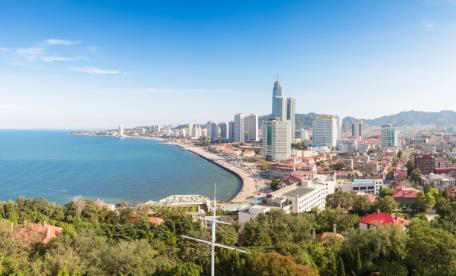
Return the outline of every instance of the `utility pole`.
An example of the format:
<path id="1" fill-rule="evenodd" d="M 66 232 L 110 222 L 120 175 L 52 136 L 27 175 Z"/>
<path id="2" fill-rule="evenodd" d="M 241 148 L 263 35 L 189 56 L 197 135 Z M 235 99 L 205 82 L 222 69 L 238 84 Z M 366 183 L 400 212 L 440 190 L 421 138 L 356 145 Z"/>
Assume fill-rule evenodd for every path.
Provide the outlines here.
<path id="1" fill-rule="evenodd" d="M 228 246 L 217 243 L 216 242 L 216 224 L 218 223 L 227 225 L 231 224 L 226 222 L 216 220 L 216 184 L 214 184 L 214 193 L 213 210 L 213 214 L 212 219 L 203 219 L 206 221 L 211 222 L 211 241 L 209 241 L 198 239 L 191 237 L 183 235 L 182 236 L 183 238 L 194 241 L 206 244 L 211 246 L 211 276 L 215 276 L 215 247 L 219 247 L 244 253 L 249 254 L 249 252 L 243 250 Z"/>

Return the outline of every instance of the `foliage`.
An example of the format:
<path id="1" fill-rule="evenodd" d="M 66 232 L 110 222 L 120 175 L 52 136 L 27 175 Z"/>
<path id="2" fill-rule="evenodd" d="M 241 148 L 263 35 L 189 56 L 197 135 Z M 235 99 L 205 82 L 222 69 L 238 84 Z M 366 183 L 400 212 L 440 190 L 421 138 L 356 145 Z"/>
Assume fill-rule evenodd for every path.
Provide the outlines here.
<path id="1" fill-rule="evenodd" d="M 410 178 L 413 182 L 418 183 L 419 183 L 421 179 L 422 173 L 420 169 L 415 169 L 411 172 L 410 177 Z"/>

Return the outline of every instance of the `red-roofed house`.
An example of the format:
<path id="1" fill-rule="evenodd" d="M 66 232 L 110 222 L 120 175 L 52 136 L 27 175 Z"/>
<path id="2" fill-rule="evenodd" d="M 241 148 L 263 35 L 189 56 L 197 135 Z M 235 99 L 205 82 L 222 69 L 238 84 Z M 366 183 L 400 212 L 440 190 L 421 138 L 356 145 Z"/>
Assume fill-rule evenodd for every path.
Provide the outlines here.
<path id="1" fill-rule="evenodd" d="M 160 225 L 165 222 L 164 221 L 162 218 L 156 217 L 148 217 L 148 221 L 152 223 L 158 225 Z"/>
<path id="2" fill-rule="evenodd" d="M 397 225 L 403 228 L 410 223 L 409 221 L 396 215 L 385 213 L 379 212 L 367 215 L 359 220 L 359 226 L 360 230 L 366 230 L 377 225 L 387 225 L 392 224 Z"/>
<path id="3" fill-rule="evenodd" d="M 63 234 L 63 229 L 60 227 L 49 225 L 45 223 L 41 224 L 26 224 L 22 227 L 15 229 L 13 233 L 14 237 L 23 241 L 28 244 L 41 243 L 46 244 L 50 242 L 54 238 Z"/>
<path id="4" fill-rule="evenodd" d="M 393 190 L 393 194 L 392 195 L 395 200 L 401 205 L 407 206 L 411 206 L 415 204 L 416 202 L 417 197 L 420 191 L 419 189 L 404 187 L 398 187 Z"/>

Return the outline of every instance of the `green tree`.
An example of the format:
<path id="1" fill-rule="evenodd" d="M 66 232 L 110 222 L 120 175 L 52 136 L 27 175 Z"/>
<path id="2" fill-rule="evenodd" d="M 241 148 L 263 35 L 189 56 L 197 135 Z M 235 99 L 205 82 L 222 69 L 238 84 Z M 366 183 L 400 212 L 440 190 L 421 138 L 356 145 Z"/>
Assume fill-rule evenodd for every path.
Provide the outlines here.
<path id="1" fill-rule="evenodd" d="M 326 206 L 329 208 L 341 208 L 346 210 L 350 210 L 352 208 L 354 200 L 352 195 L 351 193 L 343 192 L 339 190 L 338 189 L 335 193 L 331 194 L 326 197 Z"/>
<path id="2" fill-rule="evenodd" d="M 419 183 L 421 179 L 422 173 L 420 169 L 415 169 L 411 172 L 410 177 L 410 178 L 413 182 L 418 183 Z"/>
<path id="3" fill-rule="evenodd" d="M 271 181 L 271 185 L 270 185 L 272 190 L 275 191 L 277 190 L 280 183 L 280 180 L 278 179 L 274 179 Z"/>
<path id="4" fill-rule="evenodd" d="M 407 262 L 412 270 L 414 275 L 440 275 L 444 276 L 448 275 L 456 275 L 456 240 L 453 235 L 443 230 L 432 228 L 427 221 L 418 220 L 414 219 L 409 228 L 409 238 L 407 242 Z"/>
<path id="5" fill-rule="evenodd" d="M 407 175 L 408 177 L 412 175 L 411 174 L 414 169 L 414 165 L 413 161 L 409 160 L 409 162 L 408 160 L 406 165 L 407 169 Z"/>
<path id="6" fill-rule="evenodd" d="M 377 198 L 377 199 L 371 207 L 371 212 L 374 212 L 378 210 L 383 212 L 390 213 L 391 213 L 399 207 L 397 202 L 396 202 L 392 196 L 386 196 L 383 198 Z"/>
<path id="7" fill-rule="evenodd" d="M 310 276 L 318 274 L 310 268 L 306 266 L 296 264 L 293 260 L 291 256 L 283 256 L 276 253 L 267 253 L 263 254 L 260 254 L 253 262 L 251 275 L 259 275 L 268 276 L 285 275 L 296 276 L 305 275 Z"/>
<path id="8" fill-rule="evenodd" d="M 418 210 L 416 211 L 425 212 L 429 209 L 433 208 L 435 205 L 435 198 L 432 193 L 425 193 L 422 191 L 421 190 L 417 197 L 415 207 Z"/>
<path id="9" fill-rule="evenodd" d="M 379 196 L 382 198 L 384 198 L 386 196 L 392 196 L 393 191 L 392 190 L 390 187 L 386 186 L 382 188 L 379 192 Z"/>
<path id="10" fill-rule="evenodd" d="M 337 268 L 338 274 L 336 274 L 340 276 L 344 276 L 348 275 L 346 273 L 344 262 L 342 258 L 339 258 L 338 265 L 338 270 Z"/>
<path id="11" fill-rule="evenodd" d="M 363 216 L 367 214 L 371 208 L 372 203 L 369 200 L 368 196 L 366 195 L 356 195 L 352 197 L 354 199 L 352 207 L 351 212 L 358 215 L 359 216 Z"/>

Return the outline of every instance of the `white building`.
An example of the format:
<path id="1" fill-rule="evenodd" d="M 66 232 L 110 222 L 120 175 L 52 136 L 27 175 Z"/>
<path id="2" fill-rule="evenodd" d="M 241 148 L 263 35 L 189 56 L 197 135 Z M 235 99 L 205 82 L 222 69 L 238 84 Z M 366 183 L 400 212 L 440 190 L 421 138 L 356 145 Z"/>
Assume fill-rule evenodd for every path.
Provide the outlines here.
<path id="1" fill-rule="evenodd" d="M 258 128 L 258 115 L 254 114 L 250 114 L 244 118 L 244 141 L 255 142 L 259 141 Z"/>
<path id="2" fill-rule="evenodd" d="M 290 124 L 290 128 L 292 142 L 295 139 L 296 135 L 296 121 L 295 117 L 296 111 L 296 102 L 295 98 L 293 98 L 289 97 L 288 99 L 287 97 L 287 118 L 286 118 L 289 122 Z"/>
<path id="3" fill-rule="evenodd" d="M 339 184 L 342 189 L 342 191 L 347 192 L 363 192 L 375 195 L 379 195 L 380 190 L 384 187 L 384 184 L 382 179 L 355 179 L 352 181 L 344 181 Z"/>
<path id="4" fill-rule="evenodd" d="M 245 117 L 243 113 L 239 113 L 235 115 L 234 120 L 234 142 L 244 142 L 244 132 L 245 134 L 244 125 L 244 117 Z"/>
<path id="5" fill-rule="evenodd" d="M 124 130 L 123 125 L 119 125 L 118 131 L 118 135 L 119 137 L 124 136 Z"/>
<path id="6" fill-rule="evenodd" d="M 263 155 L 266 160 L 279 161 L 288 160 L 291 156 L 291 133 L 289 129 L 289 121 L 281 121 L 272 119 L 264 123 L 263 130 Z"/>
<path id="7" fill-rule="evenodd" d="M 321 210 L 325 209 L 326 199 L 326 187 L 323 185 L 315 185 L 311 187 L 307 185 L 309 183 L 305 183 L 301 185 L 295 184 L 290 185 L 271 193 L 269 198 L 266 200 L 272 202 L 281 202 L 280 205 L 284 208 L 286 212 L 295 213 L 307 212 L 312 210 L 314 208 Z"/>
<path id="8" fill-rule="evenodd" d="M 313 147 L 325 147 L 332 148 L 337 146 L 337 141 L 339 137 L 340 127 L 340 121 L 338 116 L 334 115 L 318 115 L 316 119 L 313 122 L 312 127 L 313 137 L 312 143 Z"/>
<path id="9" fill-rule="evenodd" d="M 352 124 L 352 138 L 358 139 L 356 138 L 362 137 L 363 129 L 363 124 L 361 120 L 357 121 L 353 121 Z"/>
<path id="10" fill-rule="evenodd" d="M 383 125 L 381 131 L 381 147 L 384 148 L 393 148 L 398 147 L 400 146 L 400 142 L 399 138 L 400 134 L 398 129 L 395 128 L 390 124 L 386 125 Z"/>
<path id="11" fill-rule="evenodd" d="M 218 125 L 220 129 L 220 138 L 224 141 L 229 140 L 229 126 L 227 122 L 222 122 Z"/>
<path id="12" fill-rule="evenodd" d="M 358 148 L 358 145 L 357 140 L 353 139 L 339 139 L 337 144 L 337 148 L 339 152 L 344 153 L 353 153 L 357 152 Z"/>
<path id="13" fill-rule="evenodd" d="M 431 173 L 429 175 L 429 180 L 430 184 L 435 186 L 437 188 L 442 191 L 447 189 L 448 187 L 456 185 L 456 180 L 453 178 L 446 175 L 443 175 Z"/>
<path id="14" fill-rule="evenodd" d="M 239 222 L 241 224 L 243 224 L 247 222 L 252 219 L 256 218 L 258 215 L 267 213 L 268 212 L 272 209 L 271 208 L 270 206 L 258 205 L 252 205 L 248 210 L 244 211 L 240 211 L 238 212 Z"/>

